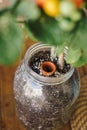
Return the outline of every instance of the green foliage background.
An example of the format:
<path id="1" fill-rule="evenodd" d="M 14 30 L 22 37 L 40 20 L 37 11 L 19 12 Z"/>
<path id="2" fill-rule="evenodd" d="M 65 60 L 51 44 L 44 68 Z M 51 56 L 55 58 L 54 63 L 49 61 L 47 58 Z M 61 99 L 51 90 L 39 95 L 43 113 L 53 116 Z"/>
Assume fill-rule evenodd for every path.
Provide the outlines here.
<path id="1" fill-rule="evenodd" d="M 66 61 L 76 67 L 82 66 L 83 65 L 87 63 L 87 23 L 87 19 L 86 15 L 83 15 L 83 18 L 77 24 L 75 29 L 70 32 L 65 32 L 61 30 L 56 19 L 48 17 L 44 14 L 41 11 L 35 4 L 30 1 L 24 0 L 26 1 L 20 0 L 13 0 L 13 3 L 15 4 L 11 4 L 8 8 L 1 9 L 0 12 L 0 63 L 8 65 L 13 63 L 16 60 L 20 53 L 22 48 L 23 42 L 23 31 L 20 25 L 21 20 L 18 23 L 17 18 L 20 17 L 24 19 L 25 20 L 21 22 L 26 26 L 24 26 L 28 33 L 30 38 L 34 39 L 32 40 L 40 41 L 43 43 L 54 45 L 55 47 L 59 46 L 59 49 L 57 53 L 59 54 L 63 52 L 65 46 L 66 46 L 70 49 L 67 50 Z"/>

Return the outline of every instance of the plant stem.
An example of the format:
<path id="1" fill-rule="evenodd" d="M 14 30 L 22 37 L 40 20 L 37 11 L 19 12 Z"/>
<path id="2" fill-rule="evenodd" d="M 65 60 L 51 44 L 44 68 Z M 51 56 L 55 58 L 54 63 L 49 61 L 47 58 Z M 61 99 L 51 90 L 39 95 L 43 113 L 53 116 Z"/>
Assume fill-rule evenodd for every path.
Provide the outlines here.
<path id="1" fill-rule="evenodd" d="M 58 59 L 59 67 L 61 70 L 64 68 L 64 52 L 60 54 Z M 54 46 L 52 46 L 51 51 L 51 55 L 54 59 L 57 55 L 58 47 Z"/>
<path id="2" fill-rule="evenodd" d="M 83 12 L 84 10 L 86 17 L 87 15 L 87 9 L 85 8 L 83 8 Z"/>
<path id="3" fill-rule="evenodd" d="M 12 8 L 11 13 L 14 14 L 15 14 L 15 11 L 18 6 L 21 2 L 21 0 L 17 0 L 13 7 Z"/>
<path id="4" fill-rule="evenodd" d="M 59 67 L 62 71 L 64 67 L 64 53 L 62 53 L 59 55 L 58 64 L 59 62 Z"/>
<path id="5" fill-rule="evenodd" d="M 51 49 L 51 55 L 54 59 L 56 56 L 56 46 L 52 46 Z"/>

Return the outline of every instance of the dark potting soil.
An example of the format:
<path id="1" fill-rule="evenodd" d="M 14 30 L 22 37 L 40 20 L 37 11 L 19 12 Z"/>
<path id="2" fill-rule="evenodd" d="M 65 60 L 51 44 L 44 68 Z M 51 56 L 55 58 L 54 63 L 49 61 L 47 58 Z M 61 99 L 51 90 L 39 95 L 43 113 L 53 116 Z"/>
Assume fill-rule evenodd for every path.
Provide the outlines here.
<path id="1" fill-rule="evenodd" d="M 53 62 L 55 64 L 56 68 L 55 74 L 54 72 L 53 75 L 50 76 L 53 77 L 57 77 L 62 74 L 64 74 L 69 71 L 70 67 L 70 65 L 66 63 L 65 59 L 64 62 L 64 67 L 62 71 L 59 66 L 58 57 L 52 57 L 49 50 L 45 50 L 47 51 L 40 51 L 33 55 L 29 62 L 29 65 L 33 71 L 34 71 L 40 75 L 42 75 L 41 70 L 41 66 L 42 62 L 47 61 Z"/>

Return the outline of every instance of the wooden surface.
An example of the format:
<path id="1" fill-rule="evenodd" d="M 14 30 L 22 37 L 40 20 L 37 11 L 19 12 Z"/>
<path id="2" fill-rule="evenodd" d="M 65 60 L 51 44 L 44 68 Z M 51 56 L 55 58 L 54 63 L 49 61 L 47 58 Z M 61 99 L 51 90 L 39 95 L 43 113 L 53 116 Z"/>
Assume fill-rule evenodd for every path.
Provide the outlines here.
<path id="1" fill-rule="evenodd" d="M 8 67 L 4 66 L 0 66 L 0 130 L 25 130 L 24 126 L 20 123 L 19 119 L 16 117 L 15 108 L 15 104 L 13 92 L 13 80 L 15 71 L 20 62 L 24 55 L 28 47 L 34 43 L 30 40 L 26 40 L 24 44 L 24 48 L 22 52 L 23 52 L 17 62 L 13 65 Z M 78 69 L 80 74 L 80 77 L 83 77 L 87 72 L 87 66 L 83 66 L 85 67 L 82 67 Z M 70 125 L 70 123 L 68 123 L 64 128 L 63 130 L 71 130 Z"/>
<path id="2" fill-rule="evenodd" d="M 81 78 L 81 85 L 79 97 L 77 100 L 75 108 L 75 110 L 71 119 L 70 122 L 72 130 L 87 130 L 87 74 L 85 75 Z"/>

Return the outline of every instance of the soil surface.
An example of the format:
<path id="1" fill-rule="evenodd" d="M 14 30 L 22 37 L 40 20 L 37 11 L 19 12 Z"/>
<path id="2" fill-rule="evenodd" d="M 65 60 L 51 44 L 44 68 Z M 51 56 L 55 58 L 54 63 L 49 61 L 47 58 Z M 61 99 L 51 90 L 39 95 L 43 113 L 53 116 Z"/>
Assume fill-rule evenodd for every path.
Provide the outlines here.
<path id="1" fill-rule="evenodd" d="M 49 61 L 55 64 L 56 68 L 56 71 L 50 76 L 53 77 L 57 77 L 61 75 L 62 74 L 64 74 L 69 71 L 70 67 L 70 65 L 66 63 L 65 59 L 64 62 L 64 67 L 62 71 L 59 66 L 58 57 L 53 58 L 51 55 L 49 50 L 45 50 L 47 51 L 40 51 L 33 55 L 29 62 L 29 65 L 33 71 L 34 71 L 40 75 L 42 75 L 41 70 L 41 64 L 45 61 Z"/>

